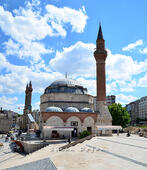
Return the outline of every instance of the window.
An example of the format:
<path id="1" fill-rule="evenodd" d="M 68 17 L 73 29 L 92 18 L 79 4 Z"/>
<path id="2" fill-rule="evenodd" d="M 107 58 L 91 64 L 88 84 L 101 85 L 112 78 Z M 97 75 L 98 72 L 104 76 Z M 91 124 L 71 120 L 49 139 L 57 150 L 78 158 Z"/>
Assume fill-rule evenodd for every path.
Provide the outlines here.
<path id="1" fill-rule="evenodd" d="M 78 126 L 78 122 L 76 121 L 72 121 L 71 124 L 71 126 Z"/>

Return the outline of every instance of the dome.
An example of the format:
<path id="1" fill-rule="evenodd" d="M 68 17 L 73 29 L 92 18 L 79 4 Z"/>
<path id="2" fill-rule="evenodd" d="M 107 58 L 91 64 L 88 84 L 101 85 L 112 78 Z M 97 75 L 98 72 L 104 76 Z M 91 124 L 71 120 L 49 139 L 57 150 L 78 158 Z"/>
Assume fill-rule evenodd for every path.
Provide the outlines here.
<path id="1" fill-rule="evenodd" d="M 64 78 L 66 79 L 61 79 L 54 81 L 51 85 L 46 88 L 44 93 L 46 94 L 51 93 L 65 93 L 80 94 L 86 94 L 87 92 L 87 88 L 85 88 L 77 81 L 72 79 Z"/>
<path id="2" fill-rule="evenodd" d="M 77 108 L 73 107 L 69 107 L 64 110 L 66 112 L 79 112 L 79 110 Z"/>
<path id="3" fill-rule="evenodd" d="M 46 111 L 47 112 L 63 112 L 63 110 L 61 108 L 53 106 L 51 106 L 47 108 Z"/>
<path id="4" fill-rule="evenodd" d="M 81 112 L 95 112 L 90 108 L 85 108 L 87 107 L 83 108 L 82 107 Z"/>
<path id="5" fill-rule="evenodd" d="M 50 87 L 61 86 L 65 86 L 65 85 L 70 87 L 75 86 L 81 86 L 81 85 L 78 81 L 71 79 L 66 78 L 64 79 L 60 79 L 53 82 L 50 86 Z"/>

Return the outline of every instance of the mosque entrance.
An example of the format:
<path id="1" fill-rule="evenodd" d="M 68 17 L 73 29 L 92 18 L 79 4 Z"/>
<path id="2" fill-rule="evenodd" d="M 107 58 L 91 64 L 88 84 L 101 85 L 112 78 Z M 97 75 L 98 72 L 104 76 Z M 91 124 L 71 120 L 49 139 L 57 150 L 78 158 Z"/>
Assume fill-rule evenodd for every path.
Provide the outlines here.
<path id="1" fill-rule="evenodd" d="M 52 131 L 52 136 L 50 137 L 55 138 L 59 138 L 59 133 L 55 130 Z"/>
<path id="2" fill-rule="evenodd" d="M 87 127 L 87 131 L 91 133 L 90 134 L 92 133 L 92 127 Z"/>
<path id="3" fill-rule="evenodd" d="M 75 129 L 72 131 L 72 137 L 77 137 L 77 128 L 73 128 Z"/>

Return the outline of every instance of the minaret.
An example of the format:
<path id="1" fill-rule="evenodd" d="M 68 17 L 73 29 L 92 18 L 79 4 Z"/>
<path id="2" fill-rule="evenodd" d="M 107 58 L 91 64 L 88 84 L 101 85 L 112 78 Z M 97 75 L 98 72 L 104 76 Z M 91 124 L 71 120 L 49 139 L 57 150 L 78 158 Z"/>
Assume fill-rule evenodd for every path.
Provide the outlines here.
<path id="1" fill-rule="evenodd" d="M 27 84 L 25 92 L 25 103 L 23 117 L 23 121 L 22 128 L 23 130 L 27 130 L 28 118 L 27 114 L 32 112 L 31 99 L 32 101 L 32 92 L 33 90 L 31 81 L 30 80 L 29 84 Z"/>
<path id="2" fill-rule="evenodd" d="M 31 113 L 32 106 L 31 105 L 32 95 L 32 91 L 33 91 L 31 82 L 30 80 L 29 85 L 27 84 L 25 92 L 25 107 L 26 111 L 28 109 Z"/>
<path id="3" fill-rule="evenodd" d="M 98 114 L 97 124 L 100 125 L 112 125 L 112 118 L 110 113 L 106 104 L 106 86 L 105 69 L 105 63 L 107 55 L 107 51 L 105 49 L 105 41 L 103 37 L 102 31 L 101 24 L 99 24 L 99 29 L 97 38 L 96 43 L 96 52 L 95 50 L 94 55 L 96 62 L 96 80 L 97 78 L 96 85 L 97 89 L 96 104 L 96 110 L 95 110 Z"/>
<path id="4" fill-rule="evenodd" d="M 105 40 L 103 39 L 102 28 L 101 30 L 101 25 L 99 25 L 99 30 L 96 42 L 96 52 L 95 50 L 94 55 L 96 62 L 96 69 L 97 85 L 97 101 L 106 101 L 106 89 L 105 72 L 105 62 L 107 55 L 107 51 L 105 49 Z"/>
<path id="5" fill-rule="evenodd" d="M 31 81 L 30 80 L 29 85 L 28 92 L 29 90 L 28 95 L 28 109 L 31 113 L 32 112 L 32 108 L 31 104 L 32 98 L 32 92 L 33 90 Z"/>

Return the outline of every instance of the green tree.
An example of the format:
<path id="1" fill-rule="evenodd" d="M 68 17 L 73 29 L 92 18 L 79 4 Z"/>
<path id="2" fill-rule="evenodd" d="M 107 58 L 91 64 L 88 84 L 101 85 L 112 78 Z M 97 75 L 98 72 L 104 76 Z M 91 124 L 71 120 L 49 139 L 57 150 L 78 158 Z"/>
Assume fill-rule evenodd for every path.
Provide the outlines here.
<path id="1" fill-rule="evenodd" d="M 85 130 L 86 131 L 84 131 L 80 134 L 80 138 L 82 138 L 86 137 L 90 135 L 90 132 Z"/>
<path id="2" fill-rule="evenodd" d="M 121 107 L 123 106 L 121 104 L 117 104 L 115 103 L 113 104 L 108 107 L 112 117 L 112 124 L 115 125 L 121 125 L 122 127 L 126 127 L 126 126 L 130 121 L 130 119 L 131 121 L 130 116 L 125 107 Z"/>

